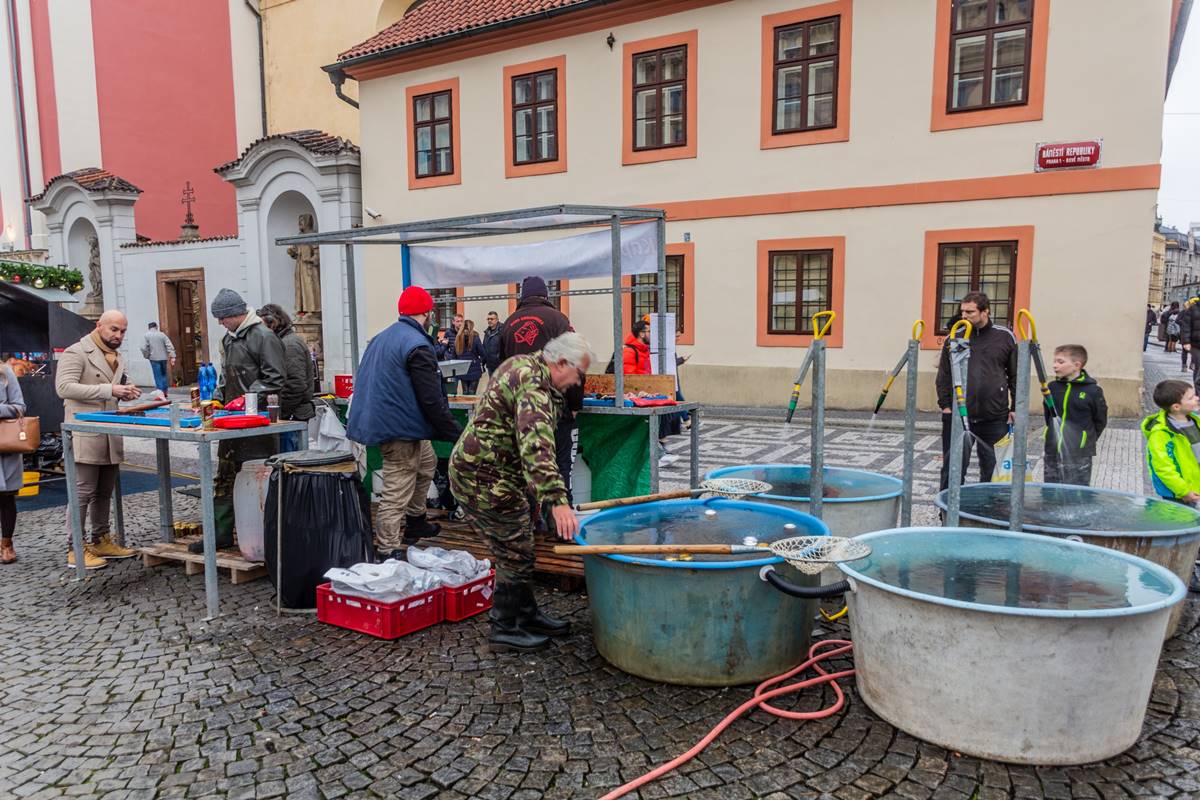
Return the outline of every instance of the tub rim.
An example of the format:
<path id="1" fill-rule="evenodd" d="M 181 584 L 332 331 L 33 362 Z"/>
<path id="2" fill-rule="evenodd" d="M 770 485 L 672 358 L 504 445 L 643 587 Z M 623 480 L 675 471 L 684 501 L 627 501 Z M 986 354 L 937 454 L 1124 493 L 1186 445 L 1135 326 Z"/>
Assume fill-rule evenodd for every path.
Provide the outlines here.
<path id="1" fill-rule="evenodd" d="M 1168 529 L 1157 531 L 1096 531 L 1084 528 L 1072 528 L 1031 524 L 1022 524 L 1022 531 L 1067 536 L 1072 535 L 1089 536 L 1095 538 L 1132 538 L 1163 539 L 1168 537 L 1187 538 L 1200 534 L 1200 524 L 1190 528 Z M 1172 502 L 1165 499 L 1144 494 L 1063 483 L 1027 482 L 1026 487 L 1061 487 L 1069 489 L 1086 489 L 1097 492 L 1162 502 Z M 959 517 L 996 526 L 999 531 L 1005 529 L 1006 521 L 995 518 L 961 511 Z M 947 507 L 945 498 L 949 490 L 944 488 L 934 498 L 934 505 L 944 512 Z M 1008 484 L 986 483 L 963 484 L 963 486 L 1004 486 Z"/>
<path id="2" fill-rule="evenodd" d="M 888 482 L 893 482 L 896 487 L 894 492 L 863 497 L 845 498 L 822 498 L 822 504 L 843 504 L 860 503 L 898 498 L 903 494 L 903 482 L 893 476 L 868 470 L 844 467 L 823 467 L 825 473 L 856 473 L 884 479 Z M 734 471 L 757 468 L 807 469 L 811 470 L 811 466 L 802 464 L 770 463 L 756 463 L 737 466 L 728 466 L 712 470 L 705 474 L 704 479 L 721 478 Z M 751 496 L 772 501 L 797 502 L 811 502 L 811 496 L 793 496 L 764 493 Z"/>
<path id="3" fill-rule="evenodd" d="M 835 564 L 853 582 L 861 582 L 883 591 L 923 602 L 971 611 L 1009 616 L 1073 619 L 1104 619 L 1143 615 L 1171 608 L 1187 596 L 1187 587 L 1171 570 L 1142 558 L 1106 547 L 1068 540 L 1053 539 L 1058 546 L 1089 549 L 1129 563 L 1160 576 L 1174 588 L 1168 597 L 1151 603 L 1128 608 L 1106 609 L 1051 609 L 1017 608 L 949 599 L 897 587 L 861 573 L 844 563 Z M 857 536 L 856 540 L 866 542 L 884 535 L 930 533 L 937 534 L 956 530 L 976 535 L 980 529 L 922 526 L 871 532 Z M 983 535 L 1029 540 L 1047 544 L 1046 537 L 1036 534 L 996 530 Z"/>
<path id="4" fill-rule="evenodd" d="M 794 535 L 831 536 L 830 530 L 824 522 L 812 515 L 785 507 L 717 497 L 704 499 L 690 498 L 656 501 L 642 505 L 688 507 L 700 505 L 739 509 L 789 518 L 799 526 L 804 525 L 811 531 Z M 584 558 L 594 557 L 608 559 L 618 562 L 659 568 L 678 569 L 700 569 L 704 570 L 754 568 L 784 563 L 784 559 L 773 554 L 766 557 L 726 562 L 668 561 L 639 556 L 612 554 L 588 554 Z M 581 523 L 579 531 L 573 539 L 575 544 L 586 545 L 587 541 L 584 535 L 588 524 L 606 517 L 627 514 L 632 505 L 605 510 L 590 516 Z M 814 522 L 817 530 L 811 533 Z"/>

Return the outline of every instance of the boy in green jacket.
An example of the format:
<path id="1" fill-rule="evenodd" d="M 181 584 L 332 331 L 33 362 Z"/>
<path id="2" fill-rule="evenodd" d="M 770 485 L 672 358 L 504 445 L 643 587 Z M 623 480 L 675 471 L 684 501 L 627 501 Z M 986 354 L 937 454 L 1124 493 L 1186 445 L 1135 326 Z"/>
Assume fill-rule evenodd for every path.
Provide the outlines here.
<path id="1" fill-rule="evenodd" d="M 1156 385 L 1153 392 L 1154 403 L 1162 410 L 1145 418 L 1141 427 L 1147 443 L 1147 457 L 1151 480 L 1157 493 L 1164 498 L 1195 506 L 1200 499 L 1200 464 L 1196 458 L 1200 448 L 1200 402 L 1192 385 L 1182 380 L 1164 380 Z"/>

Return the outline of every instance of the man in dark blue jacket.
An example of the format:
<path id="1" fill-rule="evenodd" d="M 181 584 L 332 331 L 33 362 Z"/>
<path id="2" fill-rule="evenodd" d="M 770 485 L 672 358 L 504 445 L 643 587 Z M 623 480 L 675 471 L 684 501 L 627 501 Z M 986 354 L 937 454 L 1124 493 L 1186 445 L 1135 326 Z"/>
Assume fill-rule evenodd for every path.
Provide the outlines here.
<path id="1" fill-rule="evenodd" d="M 431 295 L 421 287 L 407 287 L 398 299 L 399 320 L 369 341 L 356 376 L 347 436 L 362 445 L 379 445 L 384 462 L 379 475 L 383 482 L 375 534 L 377 551 L 383 556 L 425 537 L 436 536 L 440 527 L 427 521 L 425 499 L 438 462 L 429 439 L 456 442 L 463 431 L 451 414 L 444 394 L 434 344 L 424 329 L 433 306 Z"/>

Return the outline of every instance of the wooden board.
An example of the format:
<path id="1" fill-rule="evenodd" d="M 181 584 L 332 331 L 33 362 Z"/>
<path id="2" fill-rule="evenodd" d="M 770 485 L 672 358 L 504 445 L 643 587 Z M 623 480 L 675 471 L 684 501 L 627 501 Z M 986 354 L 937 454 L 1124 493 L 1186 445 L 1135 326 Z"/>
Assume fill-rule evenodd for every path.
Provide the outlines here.
<path id="1" fill-rule="evenodd" d="M 624 375 L 624 387 L 626 392 L 645 392 L 649 394 L 658 394 L 675 397 L 676 379 L 674 375 Z M 610 374 L 588 374 L 585 381 L 585 393 L 590 394 L 612 395 L 615 391 L 615 376 Z"/>
<path id="2" fill-rule="evenodd" d="M 183 563 L 187 576 L 204 573 L 204 555 L 187 552 L 188 545 L 200 537 L 182 537 L 171 543 L 159 543 L 139 549 L 143 559 L 143 566 L 148 568 L 168 563 Z M 216 561 L 218 569 L 229 569 L 233 585 L 246 583 L 268 575 L 265 564 L 246 561 L 237 549 L 228 548 L 218 551 Z"/>

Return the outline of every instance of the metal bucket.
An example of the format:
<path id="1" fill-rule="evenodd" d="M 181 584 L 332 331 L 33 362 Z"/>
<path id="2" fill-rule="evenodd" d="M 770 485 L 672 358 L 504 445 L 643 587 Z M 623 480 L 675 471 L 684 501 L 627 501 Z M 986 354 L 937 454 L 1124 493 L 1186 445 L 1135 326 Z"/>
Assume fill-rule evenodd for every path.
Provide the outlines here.
<path id="1" fill-rule="evenodd" d="M 827 467 L 822 471 L 826 493 L 822 505 L 822 518 L 834 536 L 849 537 L 872 531 L 894 528 L 897 523 L 903 485 L 899 479 L 878 473 L 855 469 Z M 808 465 L 763 464 L 726 467 L 707 473 L 706 478 L 743 478 L 764 481 L 774 486 L 771 494 L 758 495 L 746 499 L 795 509 L 807 513 L 811 507 L 806 488 L 797 493 L 787 492 L 787 486 L 808 486 L 810 469 Z"/>
<path id="2" fill-rule="evenodd" d="M 626 672 L 660 682 L 698 686 L 727 686 L 758 682 L 788 670 L 805 659 L 817 602 L 786 596 L 759 580 L 758 570 L 769 563 L 797 584 L 816 586 L 817 576 L 805 576 L 765 550 L 763 555 L 699 556 L 687 561 L 655 556 L 588 555 L 583 557 L 596 648 L 607 661 Z M 576 541 L 581 544 L 741 543 L 749 535 L 766 542 L 790 536 L 828 535 L 828 528 L 816 518 L 791 510 L 742 501 L 714 499 L 664 501 L 604 511 L 585 520 Z"/>
<path id="3" fill-rule="evenodd" d="M 1074 485 L 1026 483 L 1022 531 L 1076 540 L 1137 556 L 1169 569 L 1186 584 L 1190 581 L 1200 545 L 1200 511 L 1185 505 L 1143 495 Z M 961 495 L 960 524 L 967 527 L 1009 530 L 1010 483 L 964 484 Z M 1165 635 L 1168 639 L 1176 633 L 1185 605 L 1180 603 L 1171 613 Z M 936 506 L 945 511 L 947 491 L 942 491 L 935 499 Z"/>
<path id="4" fill-rule="evenodd" d="M 1133 745 L 1139 737 L 1170 611 L 1186 595 L 1186 587 L 1173 573 L 1156 564 L 1104 548 L 1040 536 L 951 528 L 909 528 L 864 535 L 874 552 L 866 559 L 839 565 L 854 590 L 847 593 L 858 691 L 875 714 L 909 734 L 952 750 L 999 761 L 1051 765 L 1083 764 L 1111 757 Z"/>

